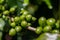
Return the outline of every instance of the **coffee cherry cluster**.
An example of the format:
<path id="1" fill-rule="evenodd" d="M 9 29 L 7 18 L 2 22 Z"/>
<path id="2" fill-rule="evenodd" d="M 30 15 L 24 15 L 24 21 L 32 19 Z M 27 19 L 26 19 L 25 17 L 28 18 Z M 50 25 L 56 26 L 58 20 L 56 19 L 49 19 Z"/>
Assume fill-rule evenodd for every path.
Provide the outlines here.
<path id="1" fill-rule="evenodd" d="M 8 4 L 6 4 L 6 2 L 3 4 L 3 1 L 2 4 L 0 4 L 0 11 L 2 11 L 0 12 L 0 17 L 3 18 L 4 20 L 8 21 L 10 29 L 9 29 L 9 34 L 10 36 L 15 36 L 17 32 L 20 32 L 22 30 L 22 28 L 27 28 L 28 26 L 31 26 L 33 22 L 35 22 L 36 18 L 30 14 L 28 10 L 25 9 L 26 6 L 27 6 L 29 3 L 28 3 L 28 0 L 27 0 L 27 2 L 25 0 L 23 4 L 24 8 L 21 8 L 21 10 L 20 13 L 19 13 L 20 15 L 18 16 L 17 9 L 18 9 L 18 6 L 17 5 L 15 5 L 11 7 L 8 7 Z M 1 2 L 0 3 L 1 3 Z M 3 5 L 2 4 L 3 4 Z M 26 4 L 26 5 L 25 4 Z M 25 5 L 25 6 L 24 5 Z M 7 8 L 6 8 L 7 7 Z"/>
<path id="2" fill-rule="evenodd" d="M 38 19 L 39 27 L 37 27 L 35 32 L 38 34 L 46 32 L 53 33 L 59 33 L 60 24 L 59 26 L 60 20 L 56 20 L 53 18 L 46 19 L 45 17 L 41 17 Z"/>
<path id="3" fill-rule="evenodd" d="M 45 17 L 40 17 L 38 20 L 38 24 L 40 25 L 36 28 L 31 27 L 32 23 L 36 21 L 38 19 L 32 15 L 29 11 L 30 10 L 25 9 L 29 4 L 29 0 L 24 0 L 23 6 L 24 7 L 20 9 L 20 13 L 17 13 L 18 5 L 13 5 L 15 6 L 9 7 L 8 5 L 4 0 L 0 0 L 0 18 L 5 19 L 3 20 L 8 21 L 10 29 L 9 30 L 9 35 L 11 36 L 15 36 L 17 34 L 15 33 L 21 32 L 22 29 L 26 29 L 31 30 L 38 34 L 46 32 L 57 33 L 59 33 L 60 24 L 59 26 L 60 20 L 56 20 L 53 18 L 46 19 Z M 50 0 L 48 0 L 43 1 L 47 4 L 50 9 L 52 9 L 52 6 L 49 1 Z M 49 3 L 47 3 L 48 1 Z M 35 11 L 34 9 L 33 11 Z M 19 15 L 18 16 L 18 14 L 19 14 Z"/>

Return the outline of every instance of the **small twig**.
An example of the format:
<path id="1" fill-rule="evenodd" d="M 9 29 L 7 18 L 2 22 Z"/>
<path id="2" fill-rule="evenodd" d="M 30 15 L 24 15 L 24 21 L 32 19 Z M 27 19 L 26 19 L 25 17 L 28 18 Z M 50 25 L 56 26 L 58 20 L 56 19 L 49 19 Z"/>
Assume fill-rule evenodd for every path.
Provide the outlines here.
<path id="1" fill-rule="evenodd" d="M 30 26 L 29 25 L 27 29 L 33 31 L 37 30 L 36 29 L 36 28 Z"/>
<path id="2" fill-rule="evenodd" d="M 10 18 L 11 20 L 12 23 L 14 20 L 14 18 L 13 17 Z"/>

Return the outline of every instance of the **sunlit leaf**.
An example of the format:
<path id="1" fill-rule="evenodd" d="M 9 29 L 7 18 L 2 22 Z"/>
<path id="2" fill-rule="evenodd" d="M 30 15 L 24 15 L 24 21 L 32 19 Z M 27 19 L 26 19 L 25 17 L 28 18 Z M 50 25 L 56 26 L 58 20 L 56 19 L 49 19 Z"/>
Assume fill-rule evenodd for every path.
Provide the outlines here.
<path id="1" fill-rule="evenodd" d="M 3 28 L 5 24 L 4 20 L 1 18 L 0 19 L 0 30 L 3 30 Z"/>

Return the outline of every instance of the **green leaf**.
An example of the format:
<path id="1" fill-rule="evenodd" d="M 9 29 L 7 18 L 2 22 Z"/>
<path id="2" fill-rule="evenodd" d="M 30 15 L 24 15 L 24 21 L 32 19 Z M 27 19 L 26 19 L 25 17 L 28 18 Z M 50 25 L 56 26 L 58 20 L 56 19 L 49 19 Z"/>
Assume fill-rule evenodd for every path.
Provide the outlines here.
<path id="1" fill-rule="evenodd" d="M 4 20 L 1 18 L 0 19 L 0 30 L 3 30 L 3 28 L 5 24 Z"/>
<path id="2" fill-rule="evenodd" d="M 21 15 L 19 14 L 20 12 L 21 7 L 22 9 L 23 4 L 23 0 L 7 0 L 7 4 L 11 7 L 15 6 L 16 4 L 18 6 L 17 11 L 17 15 Z"/>
<path id="3" fill-rule="evenodd" d="M 36 40 L 46 40 L 47 36 L 46 37 L 45 33 L 41 34 Z"/>
<path id="4" fill-rule="evenodd" d="M 0 19 L 0 30 L 3 31 L 3 28 L 5 24 L 4 20 L 1 18 Z M 0 40 L 2 40 L 2 37 L 3 33 L 1 31 L 0 33 Z"/>
<path id="5" fill-rule="evenodd" d="M 17 3 L 18 8 L 17 9 L 17 15 L 20 16 L 20 12 L 22 7 L 23 7 L 23 0 L 18 0 Z"/>
<path id="6" fill-rule="evenodd" d="M 60 36 L 58 36 L 57 40 L 60 40 Z"/>
<path id="7" fill-rule="evenodd" d="M 44 0 L 44 1 L 50 10 L 51 8 L 52 10 L 53 6 L 51 4 L 50 0 Z"/>
<path id="8" fill-rule="evenodd" d="M 7 2 L 10 7 L 15 6 L 13 5 L 17 5 L 17 0 L 6 0 L 9 2 Z"/>

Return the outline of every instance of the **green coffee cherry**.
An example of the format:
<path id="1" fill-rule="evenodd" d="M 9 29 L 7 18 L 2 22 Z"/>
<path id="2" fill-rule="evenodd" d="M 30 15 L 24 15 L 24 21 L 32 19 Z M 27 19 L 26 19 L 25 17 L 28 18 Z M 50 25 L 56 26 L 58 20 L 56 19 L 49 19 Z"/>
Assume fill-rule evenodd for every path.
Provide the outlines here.
<path id="1" fill-rule="evenodd" d="M 39 25 L 41 26 L 45 26 L 46 22 L 46 18 L 44 17 L 40 17 L 38 20 Z"/>
<path id="2" fill-rule="evenodd" d="M 4 15 L 2 15 L 2 18 L 5 19 L 7 17 Z"/>
<path id="3" fill-rule="evenodd" d="M 14 20 L 15 22 L 19 22 L 20 18 L 19 17 L 15 17 Z"/>
<path id="4" fill-rule="evenodd" d="M 20 13 L 23 14 L 26 10 L 25 11 L 22 7 Z"/>
<path id="5" fill-rule="evenodd" d="M 60 26 L 59 25 L 60 21 L 58 19 L 56 23 L 55 22 L 56 28 L 59 28 Z"/>
<path id="6" fill-rule="evenodd" d="M 59 30 L 52 30 L 52 33 L 59 33 Z"/>
<path id="7" fill-rule="evenodd" d="M 15 11 L 15 8 L 9 8 L 11 9 L 8 11 L 13 12 Z"/>
<path id="8" fill-rule="evenodd" d="M 26 19 L 28 22 L 31 21 L 32 17 L 32 15 L 28 15 L 27 14 Z"/>
<path id="9" fill-rule="evenodd" d="M 7 10 L 6 10 L 2 13 L 5 15 L 9 15 L 9 11 Z"/>
<path id="10" fill-rule="evenodd" d="M 34 17 L 32 17 L 32 21 L 36 21 L 37 19 Z"/>
<path id="11" fill-rule="evenodd" d="M 50 27 L 52 26 L 45 26 L 43 30 L 45 32 L 50 32 L 52 28 Z"/>
<path id="12" fill-rule="evenodd" d="M 29 12 L 25 10 L 22 15 L 26 15 L 25 16 L 29 14 Z"/>
<path id="13" fill-rule="evenodd" d="M 11 27 L 15 27 L 16 25 L 15 21 L 14 23 L 13 21 L 10 25 Z"/>
<path id="14" fill-rule="evenodd" d="M 35 32 L 38 34 L 40 34 L 42 31 L 42 27 L 37 27 Z"/>
<path id="15" fill-rule="evenodd" d="M 15 28 L 16 32 L 18 32 L 22 30 L 21 26 L 16 26 Z"/>
<path id="16" fill-rule="evenodd" d="M 9 11 L 12 12 L 14 12 L 17 7 L 18 6 L 14 6 L 12 7 L 11 7 Z"/>
<path id="17" fill-rule="evenodd" d="M 47 25 L 54 25 L 55 23 L 55 19 L 53 18 L 49 18 L 47 21 Z"/>
<path id="18" fill-rule="evenodd" d="M 26 21 L 22 21 L 21 24 L 22 27 L 26 28 L 28 24 Z"/>
<path id="19" fill-rule="evenodd" d="M 29 23 L 28 22 L 28 26 L 31 26 L 33 24 Z"/>
<path id="20" fill-rule="evenodd" d="M 9 30 L 9 35 L 11 36 L 15 36 L 16 34 L 16 30 L 12 28 Z"/>
<path id="21" fill-rule="evenodd" d="M 20 21 L 25 20 L 25 15 L 21 15 L 20 17 Z"/>
<path id="22" fill-rule="evenodd" d="M 5 10 L 5 6 L 2 6 L 1 10 L 2 9 L 3 12 Z"/>

